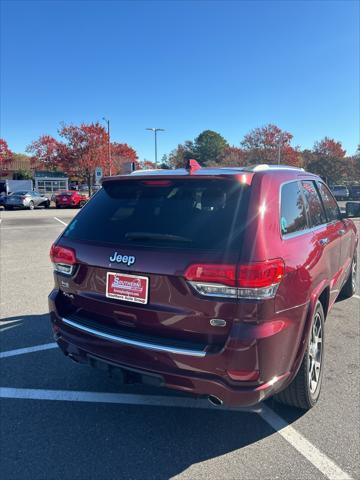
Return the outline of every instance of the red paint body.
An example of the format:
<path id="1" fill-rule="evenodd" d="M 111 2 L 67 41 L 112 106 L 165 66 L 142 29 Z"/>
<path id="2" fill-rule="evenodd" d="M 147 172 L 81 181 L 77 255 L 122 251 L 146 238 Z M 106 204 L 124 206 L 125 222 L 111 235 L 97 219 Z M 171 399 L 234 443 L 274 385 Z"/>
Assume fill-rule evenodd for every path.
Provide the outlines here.
<path id="1" fill-rule="evenodd" d="M 77 191 L 65 191 L 56 195 L 55 198 L 56 207 L 58 208 L 65 207 L 78 207 L 82 206 L 87 202 L 89 198 L 88 195 L 82 194 Z"/>
<path id="2" fill-rule="evenodd" d="M 329 300 L 325 308 L 330 309 L 347 277 L 357 243 L 356 228 L 350 219 L 341 219 L 307 231 L 291 238 L 283 239 L 280 232 L 279 199 L 281 185 L 289 181 L 305 179 L 320 180 L 314 175 L 298 170 L 261 171 L 244 175 L 219 169 L 214 173 L 201 169 L 190 176 L 185 171 L 182 175 L 189 181 L 197 176 L 205 179 L 224 178 L 241 181 L 249 187 L 249 199 L 241 250 L 228 254 L 225 263 L 223 251 L 195 251 L 178 248 L 149 250 L 146 246 L 118 245 L 115 249 L 125 257 L 136 256 L 136 262 L 132 265 L 108 263 L 114 252 L 114 245 L 88 243 L 60 236 L 57 245 L 74 249 L 77 263 L 75 274 L 70 277 L 54 272 L 55 286 L 49 297 L 50 312 L 56 341 L 64 352 L 82 363 L 96 358 L 109 364 L 145 374 L 155 375 L 161 384 L 171 388 L 201 395 L 214 395 L 228 405 L 253 405 L 282 389 L 294 378 L 302 359 L 309 330 L 308 326 L 316 301 L 322 295 Z M 274 298 L 259 300 L 202 297 L 183 276 L 190 264 L 245 264 L 281 258 L 284 262 L 285 270 Z M 107 272 L 118 272 L 148 277 L 149 281 L 149 302 L 143 305 L 106 297 L 106 280 Z M 123 333 L 140 341 L 189 349 L 205 348 L 206 355 L 202 357 L 152 350 L 130 345 L 123 345 L 80 330 L 64 322 L 63 317 L 111 334 Z M 139 181 L 139 175 L 107 178 L 105 182 Z M 213 326 L 210 322 L 213 318 L 226 321 L 226 326 Z M 156 180 L 178 178 L 169 174 L 156 176 Z M 323 246 L 318 241 L 326 236 L 330 242 Z M 92 199 L 81 212 L 92 208 Z M 149 181 L 155 178 L 144 173 L 145 180 Z M 346 230 L 341 236 L 338 230 Z"/>

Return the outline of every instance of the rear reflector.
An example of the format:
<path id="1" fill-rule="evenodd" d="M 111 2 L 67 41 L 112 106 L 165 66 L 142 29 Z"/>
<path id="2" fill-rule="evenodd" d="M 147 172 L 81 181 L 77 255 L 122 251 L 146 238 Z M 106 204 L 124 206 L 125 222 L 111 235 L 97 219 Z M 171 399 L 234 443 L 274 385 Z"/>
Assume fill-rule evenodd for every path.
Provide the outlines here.
<path id="1" fill-rule="evenodd" d="M 50 251 L 50 257 L 56 271 L 69 275 L 73 273 L 75 267 L 76 261 L 76 255 L 74 250 L 70 248 L 58 246 L 53 244 Z"/>
<path id="2" fill-rule="evenodd" d="M 259 371 L 257 370 L 252 371 L 242 370 L 227 370 L 227 373 L 229 377 L 233 380 L 238 381 L 254 381 L 258 380 L 259 376 Z"/>
<path id="3" fill-rule="evenodd" d="M 279 258 L 271 260 L 240 265 L 237 269 L 235 265 L 227 264 L 192 264 L 186 270 L 184 276 L 201 295 L 210 296 L 220 296 L 234 298 L 263 299 L 275 297 L 278 286 L 284 276 L 285 268 L 284 261 Z"/>

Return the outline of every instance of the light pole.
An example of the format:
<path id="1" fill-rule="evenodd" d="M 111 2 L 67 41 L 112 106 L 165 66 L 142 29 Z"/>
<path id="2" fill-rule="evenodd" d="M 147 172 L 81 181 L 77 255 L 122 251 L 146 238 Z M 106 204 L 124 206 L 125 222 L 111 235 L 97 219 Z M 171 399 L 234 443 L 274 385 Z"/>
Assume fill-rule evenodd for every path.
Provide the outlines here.
<path id="1" fill-rule="evenodd" d="M 166 130 L 162 128 L 150 127 L 151 128 L 146 128 L 146 130 L 149 130 L 154 132 L 155 148 L 155 164 L 157 167 L 157 132 L 160 131 L 164 131 Z"/>
<path id="2" fill-rule="evenodd" d="M 109 176 L 113 175 L 112 174 L 112 170 L 111 153 L 110 134 L 110 121 L 104 117 L 103 116 L 103 120 L 107 123 L 108 143 L 108 156 L 109 172 Z"/>
<path id="3" fill-rule="evenodd" d="M 281 161 L 281 149 L 283 138 L 283 134 L 281 134 L 279 135 L 278 144 L 278 165 L 280 165 Z"/>

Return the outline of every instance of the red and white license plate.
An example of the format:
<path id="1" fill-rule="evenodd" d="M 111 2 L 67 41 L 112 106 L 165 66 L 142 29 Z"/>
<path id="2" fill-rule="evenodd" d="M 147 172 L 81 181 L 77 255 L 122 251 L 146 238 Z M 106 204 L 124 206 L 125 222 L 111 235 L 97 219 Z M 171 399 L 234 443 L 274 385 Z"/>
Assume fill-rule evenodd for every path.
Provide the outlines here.
<path id="1" fill-rule="evenodd" d="M 147 277 L 125 274 L 123 273 L 107 272 L 106 297 L 113 298 L 125 301 L 143 304 L 147 304 L 148 300 L 148 296 L 149 278 Z"/>

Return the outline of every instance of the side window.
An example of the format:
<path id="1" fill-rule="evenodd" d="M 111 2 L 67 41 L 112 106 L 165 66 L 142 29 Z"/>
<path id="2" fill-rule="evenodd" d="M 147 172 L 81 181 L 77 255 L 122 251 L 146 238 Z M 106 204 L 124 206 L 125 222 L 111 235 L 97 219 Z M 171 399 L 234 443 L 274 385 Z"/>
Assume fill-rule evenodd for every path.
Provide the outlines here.
<path id="1" fill-rule="evenodd" d="M 317 190 L 314 181 L 302 181 L 302 184 L 306 203 L 307 203 L 308 212 L 311 223 L 311 226 L 316 226 L 321 225 L 326 223 L 326 219 L 324 210 Z"/>
<path id="2" fill-rule="evenodd" d="M 281 191 L 281 207 L 280 222 L 281 232 L 283 236 L 293 233 L 301 231 L 308 228 L 304 201 L 299 184 L 296 180 L 294 182 L 283 185 Z"/>
<path id="3" fill-rule="evenodd" d="M 318 187 L 323 203 L 328 222 L 340 219 L 340 213 L 337 202 L 332 195 L 327 187 L 322 182 L 317 182 Z"/>

